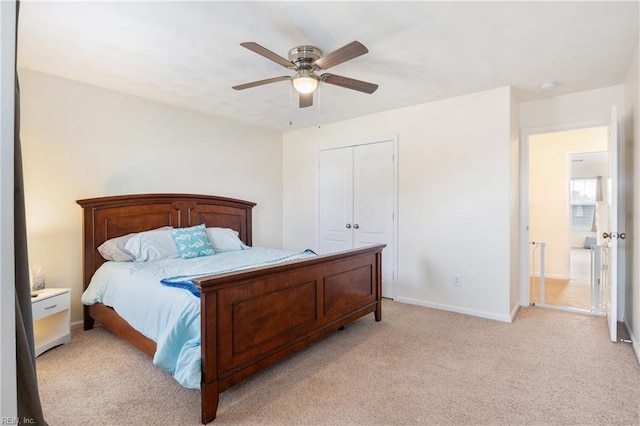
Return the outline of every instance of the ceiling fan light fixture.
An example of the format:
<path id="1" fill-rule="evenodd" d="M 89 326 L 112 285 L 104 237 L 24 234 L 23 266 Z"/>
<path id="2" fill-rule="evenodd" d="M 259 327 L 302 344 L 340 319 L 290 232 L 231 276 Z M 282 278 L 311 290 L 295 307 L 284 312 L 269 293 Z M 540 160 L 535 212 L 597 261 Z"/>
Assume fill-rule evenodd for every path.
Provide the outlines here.
<path id="1" fill-rule="evenodd" d="M 317 88 L 318 84 L 318 78 L 310 70 L 304 69 L 298 72 L 292 79 L 292 84 L 295 90 L 302 94 L 306 94 L 311 93 Z"/>

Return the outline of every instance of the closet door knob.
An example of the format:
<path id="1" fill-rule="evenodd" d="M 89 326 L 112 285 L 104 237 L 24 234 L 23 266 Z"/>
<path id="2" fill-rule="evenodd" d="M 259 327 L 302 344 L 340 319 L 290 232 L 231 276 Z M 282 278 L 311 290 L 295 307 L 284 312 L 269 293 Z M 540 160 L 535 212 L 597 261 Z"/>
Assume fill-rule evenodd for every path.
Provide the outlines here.
<path id="1" fill-rule="evenodd" d="M 359 229 L 359 225 L 357 224 L 355 224 L 353 225 L 354 229 Z"/>
<path id="2" fill-rule="evenodd" d="M 346 224 L 346 228 L 349 229 L 351 228 L 351 224 Z"/>

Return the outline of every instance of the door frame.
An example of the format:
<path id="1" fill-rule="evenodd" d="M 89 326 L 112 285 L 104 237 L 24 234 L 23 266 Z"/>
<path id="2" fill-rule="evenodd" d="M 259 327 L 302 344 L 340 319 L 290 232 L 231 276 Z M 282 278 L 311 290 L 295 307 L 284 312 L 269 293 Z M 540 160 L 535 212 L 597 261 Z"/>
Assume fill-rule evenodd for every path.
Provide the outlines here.
<path id="1" fill-rule="evenodd" d="M 398 212 L 399 198 L 399 169 L 398 146 L 399 138 L 397 134 L 392 136 L 361 142 L 353 143 L 337 144 L 333 146 L 322 146 L 317 148 L 316 153 L 316 171 L 319 171 L 319 153 L 322 151 L 345 148 L 389 142 L 393 142 L 393 183 L 392 187 L 393 191 L 392 198 L 393 208 L 392 243 L 394 247 L 392 261 L 393 268 L 391 297 L 395 300 L 398 296 L 398 278 L 399 274 L 398 267 L 398 257 L 399 248 L 398 244 L 399 216 Z M 316 172 L 316 188 L 315 192 L 316 210 L 316 219 L 315 224 L 316 246 L 318 246 L 320 238 L 319 219 L 318 214 L 320 206 L 319 199 L 319 173 Z"/>
<path id="2" fill-rule="evenodd" d="M 519 279 L 520 299 L 520 306 L 530 306 L 530 290 L 529 273 L 530 267 L 529 244 L 530 240 L 529 223 L 529 197 L 529 182 L 530 178 L 529 163 L 529 138 L 534 135 L 566 131 L 594 127 L 610 127 L 611 123 L 607 120 L 595 120 L 597 121 L 574 122 L 545 126 L 520 129 L 520 217 L 520 275 Z M 621 192 L 621 187 L 624 183 L 624 163 L 620 161 L 624 158 L 624 154 L 621 150 L 623 137 L 621 133 L 621 116 L 617 124 L 618 130 L 618 153 L 617 164 L 618 186 L 616 190 L 618 194 L 618 228 L 623 230 L 625 226 L 624 217 L 625 206 L 624 197 L 620 197 Z M 624 262 L 624 254 L 618 258 L 617 296 L 618 302 L 618 322 L 624 317 L 624 292 L 625 268 L 620 266 L 620 262 Z"/>

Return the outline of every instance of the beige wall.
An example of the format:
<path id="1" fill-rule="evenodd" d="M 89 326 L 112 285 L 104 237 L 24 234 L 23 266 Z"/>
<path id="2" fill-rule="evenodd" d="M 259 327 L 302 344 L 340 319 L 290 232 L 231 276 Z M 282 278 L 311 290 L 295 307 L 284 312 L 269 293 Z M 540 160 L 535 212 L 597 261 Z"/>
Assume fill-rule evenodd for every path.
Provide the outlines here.
<path id="1" fill-rule="evenodd" d="M 530 241 L 546 243 L 546 277 L 570 279 L 570 248 L 572 244 L 572 236 L 570 220 L 570 208 L 569 185 L 571 174 L 571 153 L 607 151 L 608 127 L 598 127 L 535 135 L 529 136 L 529 205 Z M 540 271 L 539 254 L 536 259 L 535 272 L 537 276 Z"/>
<path id="2" fill-rule="evenodd" d="M 611 106 L 617 106 L 621 112 L 624 104 L 624 85 L 616 85 L 599 89 L 586 91 L 528 102 L 520 103 L 520 127 L 523 132 L 530 132 L 541 129 L 547 131 L 551 127 L 560 127 L 571 128 L 609 125 L 611 114 Z"/>
<path id="3" fill-rule="evenodd" d="M 43 266 L 47 287 L 72 287 L 72 322 L 80 321 L 82 218 L 80 207 L 75 203 L 76 199 L 130 193 L 171 192 L 213 194 L 254 201 L 254 245 L 280 246 L 282 242 L 282 154 L 280 133 L 205 115 L 189 110 L 173 107 L 37 72 L 19 70 L 22 92 L 22 134 L 30 263 Z"/>
<path id="4" fill-rule="evenodd" d="M 398 135 L 399 196 L 398 276 L 397 285 L 397 300 L 509 321 L 511 313 L 511 247 L 512 181 L 517 174 L 512 168 L 511 92 L 508 87 L 381 113 L 284 134 L 284 246 L 295 248 L 317 247 L 316 225 L 317 221 L 316 188 L 317 154 L 319 149 L 384 140 Z M 462 275 L 462 287 L 453 287 L 453 274 Z"/>

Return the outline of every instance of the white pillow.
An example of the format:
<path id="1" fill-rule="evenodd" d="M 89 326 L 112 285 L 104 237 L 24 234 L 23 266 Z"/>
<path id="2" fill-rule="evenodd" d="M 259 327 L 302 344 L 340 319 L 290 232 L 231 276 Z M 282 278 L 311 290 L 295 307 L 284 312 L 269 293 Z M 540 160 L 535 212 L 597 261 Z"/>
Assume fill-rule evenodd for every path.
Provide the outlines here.
<path id="1" fill-rule="evenodd" d="M 126 252 L 124 248 L 125 244 L 135 233 L 131 233 L 126 235 L 110 239 L 106 241 L 102 244 L 97 249 L 101 255 L 105 260 L 110 261 L 123 262 L 132 261 L 133 259 L 130 253 Z"/>
<path id="2" fill-rule="evenodd" d="M 250 248 L 239 239 L 239 233 L 233 229 L 227 228 L 211 227 L 213 228 L 206 228 L 208 237 L 215 252 L 222 252 L 243 250 L 248 248 Z"/>
<path id="3" fill-rule="evenodd" d="M 131 256 L 134 262 L 140 262 L 153 261 L 167 259 L 179 258 L 180 255 L 172 235 L 171 228 L 170 227 L 133 234 L 125 243 L 124 248 Z"/>

